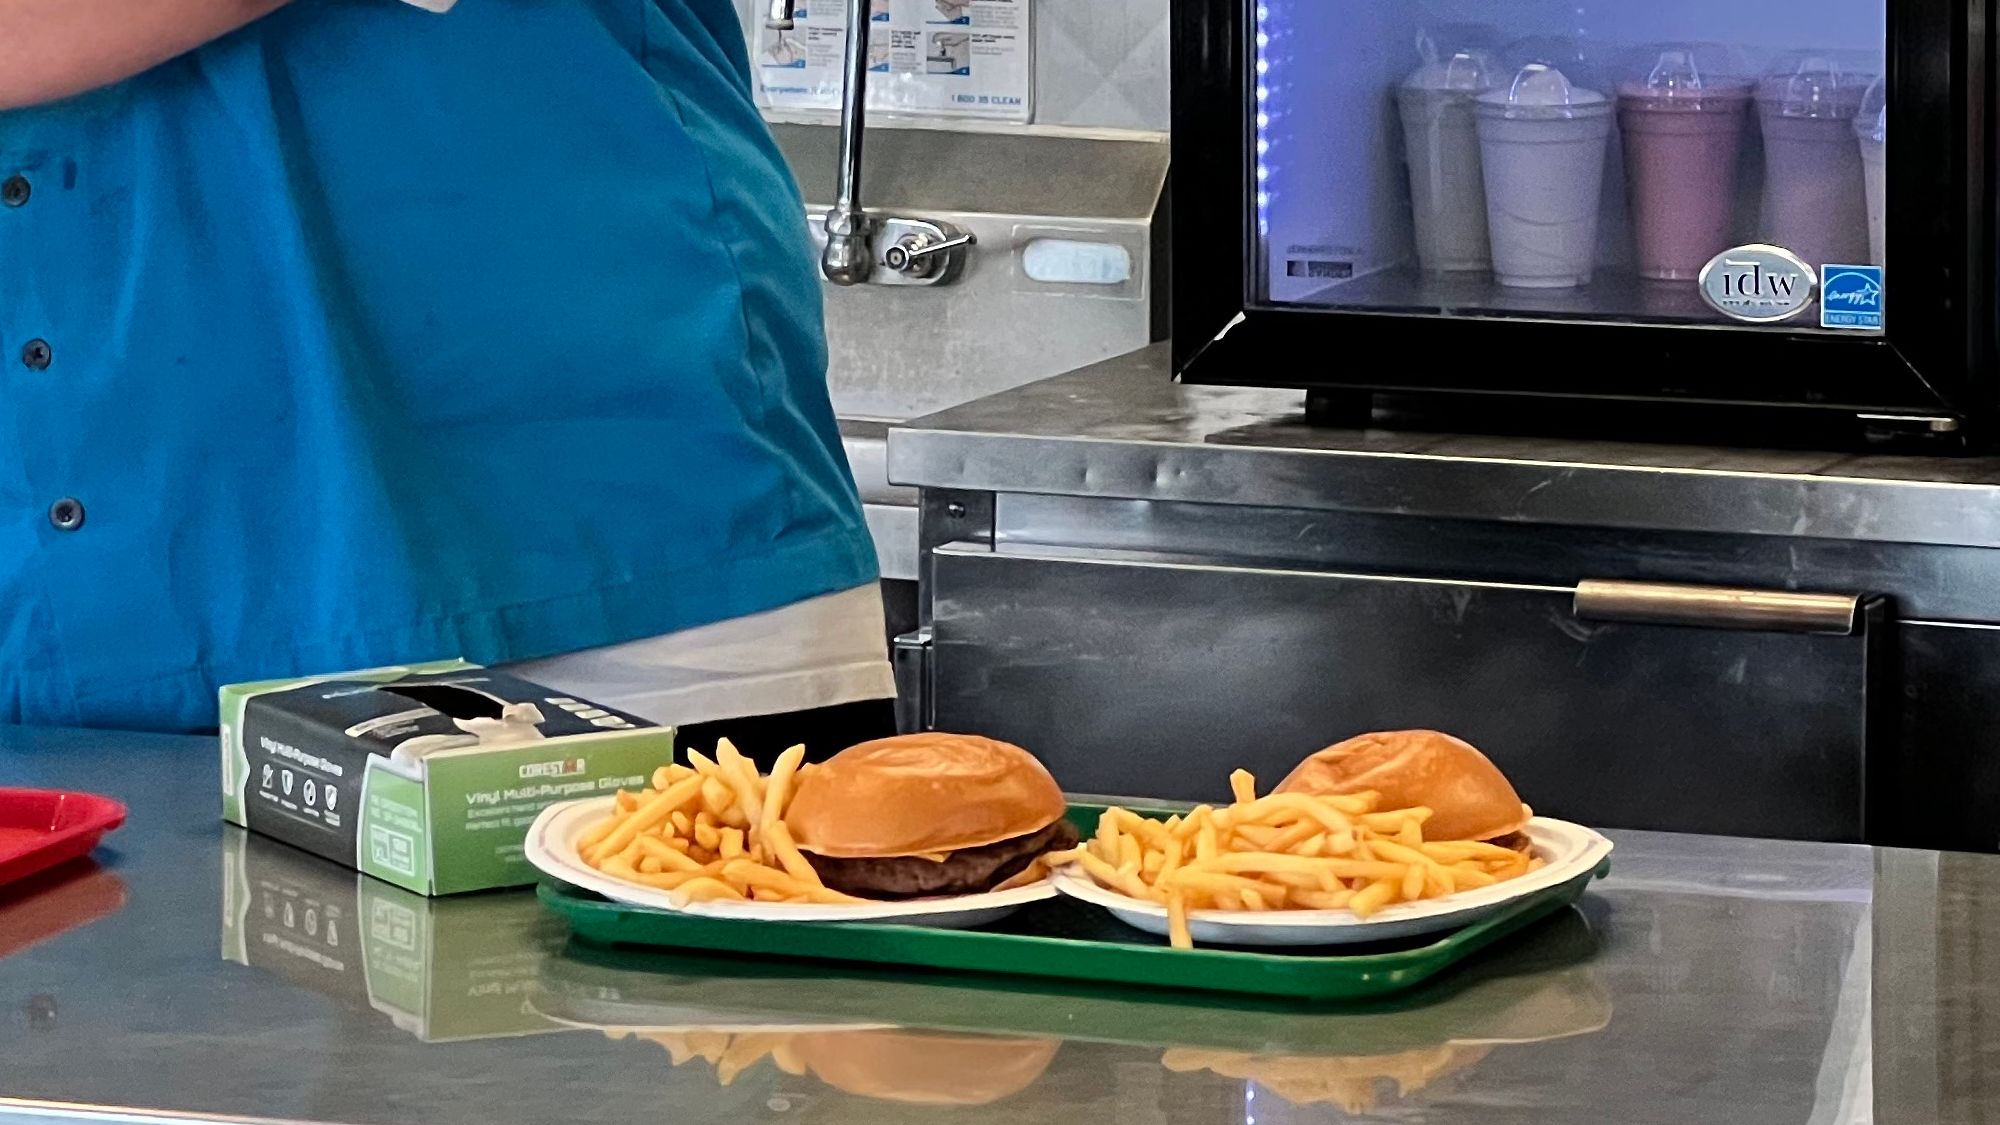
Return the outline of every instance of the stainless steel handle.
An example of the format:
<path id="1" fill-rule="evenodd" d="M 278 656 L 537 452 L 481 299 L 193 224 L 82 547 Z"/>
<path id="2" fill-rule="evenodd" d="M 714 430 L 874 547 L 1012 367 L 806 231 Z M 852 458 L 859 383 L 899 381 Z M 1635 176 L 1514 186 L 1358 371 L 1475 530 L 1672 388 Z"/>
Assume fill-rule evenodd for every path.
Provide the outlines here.
<path id="1" fill-rule="evenodd" d="M 796 0 L 770 0 L 769 12 L 766 19 L 766 28 L 772 30 L 792 30 L 796 27 L 794 17 Z"/>
<path id="2" fill-rule="evenodd" d="M 1763 631 L 1851 635 L 1859 631 L 1863 599 L 1862 595 L 1797 592 L 1593 579 L 1580 582 L 1575 590 L 1574 611 L 1578 619 Z"/>

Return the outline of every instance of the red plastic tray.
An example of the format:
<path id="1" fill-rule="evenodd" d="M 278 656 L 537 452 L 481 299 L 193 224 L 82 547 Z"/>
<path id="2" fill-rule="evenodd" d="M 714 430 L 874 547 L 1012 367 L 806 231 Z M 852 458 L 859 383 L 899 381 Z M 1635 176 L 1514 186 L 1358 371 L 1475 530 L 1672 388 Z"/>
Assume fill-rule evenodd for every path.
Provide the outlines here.
<path id="1" fill-rule="evenodd" d="M 8 884 L 94 850 L 104 835 L 122 825 L 128 812 L 124 803 L 89 793 L 46 790 L 0 788 L 0 885 Z"/>

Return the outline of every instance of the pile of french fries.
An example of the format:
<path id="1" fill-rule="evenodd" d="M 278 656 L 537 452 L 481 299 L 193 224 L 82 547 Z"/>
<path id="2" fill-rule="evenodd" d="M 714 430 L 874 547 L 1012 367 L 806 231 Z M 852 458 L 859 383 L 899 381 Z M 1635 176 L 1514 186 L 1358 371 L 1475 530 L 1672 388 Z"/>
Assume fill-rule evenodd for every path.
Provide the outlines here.
<path id="1" fill-rule="evenodd" d="M 807 1074 L 807 1068 L 796 1048 L 797 1034 L 782 1032 L 751 1032 L 733 1033 L 723 1030 L 688 1030 L 684 1031 L 635 1032 L 606 1031 L 607 1038 L 619 1039 L 634 1036 L 657 1043 L 669 1053 L 672 1066 L 679 1067 L 698 1057 L 713 1065 L 720 1085 L 729 1086 L 740 1076 L 768 1057 L 779 1070 L 789 1075 L 800 1076 Z"/>
<path id="2" fill-rule="evenodd" d="M 1079 863 L 1099 884 L 1130 897 L 1167 906 L 1173 947 L 1193 948 L 1187 922 L 1189 910 L 1275 911 L 1348 909 L 1363 919 L 1393 903 L 1436 897 L 1513 878 L 1540 867 L 1541 861 L 1497 844 L 1461 841 L 1425 841 L 1422 829 L 1432 810 L 1421 807 L 1379 811 L 1379 795 L 1371 792 L 1336 797 L 1286 793 L 1257 797 L 1251 774 L 1239 769 L 1230 776 L 1235 803 L 1221 809 L 1203 805 L 1184 815 L 1156 821 L 1116 806 L 1103 814 L 1094 837 L 1075 850 L 1051 854 L 1050 861 Z"/>
<path id="3" fill-rule="evenodd" d="M 1437 1078 L 1475 1064 L 1489 1052 L 1489 1047 L 1450 1044 L 1385 1056 L 1325 1057 L 1258 1056 L 1233 1052 L 1184 1048 L 1167 1049 L 1162 1059 L 1163 1068 L 1179 1074 L 1205 1070 L 1229 1078 L 1254 1082 L 1296 1106 L 1334 1104 L 1350 1115 L 1370 1112 L 1377 1107 L 1377 1083 L 1391 1081 L 1402 1098 L 1423 1089 Z"/>
<path id="4" fill-rule="evenodd" d="M 714 759 L 690 751 L 690 765 L 665 765 L 655 771 L 649 791 L 617 793 L 613 815 L 585 830 L 576 843 L 583 862 L 612 877 L 670 892 L 673 905 L 719 900 L 774 902 L 851 903 L 865 901 L 827 888 L 797 847 L 783 819 L 804 757 L 804 746 L 794 746 L 779 756 L 767 777 L 726 739 L 719 741 Z"/>

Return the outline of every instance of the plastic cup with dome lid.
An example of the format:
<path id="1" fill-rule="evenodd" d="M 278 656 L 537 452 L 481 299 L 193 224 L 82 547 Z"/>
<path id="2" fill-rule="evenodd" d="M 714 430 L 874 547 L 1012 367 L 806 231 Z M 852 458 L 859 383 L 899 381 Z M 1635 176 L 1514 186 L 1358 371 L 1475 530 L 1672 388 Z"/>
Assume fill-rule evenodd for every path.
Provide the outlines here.
<path id="1" fill-rule="evenodd" d="M 1613 106 L 1606 94 L 1573 84 L 1561 70 L 1544 63 L 1530 63 L 1505 84 L 1478 96 L 1475 103 L 1486 191 L 1494 273 L 1500 284 L 1526 288 L 1570 288 L 1590 283 L 1596 258 L 1599 206 Z"/>
<path id="2" fill-rule="evenodd" d="M 1884 265 L 1886 233 L 1886 157 L 1887 101 L 1885 80 L 1877 79 L 1866 91 L 1854 122 L 1864 173 L 1864 181 L 1871 264 Z"/>
<path id="3" fill-rule="evenodd" d="M 1857 264 L 1871 259 L 1862 150 L 1856 141 L 1854 125 L 1872 77 L 1844 69 L 1832 55 L 1807 52 L 1781 57 L 1758 84 L 1756 95 L 1765 149 L 1765 178 L 1760 233 L 1763 240 L 1788 249 L 1817 270 L 1828 264 Z"/>
<path id="4" fill-rule="evenodd" d="M 1739 161 L 1751 82 L 1710 72 L 1699 63 L 1695 47 L 1683 45 L 1661 49 L 1645 77 L 1619 84 L 1618 109 L 1640 275 L 1654 280 L 1694 280 L 1708 261 L 1731 245 Z"/>
<path id="5" fill-rule="evenodd" d="M 1491 267 L 1487 212 L 1474 100 L 1494 86 L 1493 63 L 1483 52 L 1466 48 L 1441 58 L 1433 57 L 1411 74 L 1396 91 L 1408 159 L 1416 247 L 1420 266 L 1428 272 L 1483 272 Z"/>

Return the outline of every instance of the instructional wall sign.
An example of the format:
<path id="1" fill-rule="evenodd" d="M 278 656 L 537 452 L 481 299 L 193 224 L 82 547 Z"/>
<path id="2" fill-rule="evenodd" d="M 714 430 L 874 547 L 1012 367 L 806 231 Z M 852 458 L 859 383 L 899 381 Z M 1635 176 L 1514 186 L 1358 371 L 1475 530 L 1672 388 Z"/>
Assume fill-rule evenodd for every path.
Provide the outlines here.
<path id="1" fill-rule="evenodd" d="M 989 119 L 1025 123 L 1033 114 L 1033 55 L 1032 0 L 871 0 L 869 103 L 870 111 Z M 755 60 L 762 103 L 776 109 L 837 111 L 842 95 L 847 3 L 843 0 L 813 0 L 797 7 L 793 31 L 759 30 Z"/>

